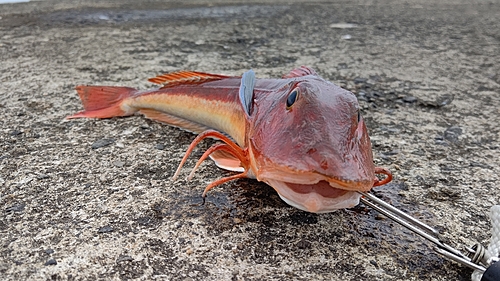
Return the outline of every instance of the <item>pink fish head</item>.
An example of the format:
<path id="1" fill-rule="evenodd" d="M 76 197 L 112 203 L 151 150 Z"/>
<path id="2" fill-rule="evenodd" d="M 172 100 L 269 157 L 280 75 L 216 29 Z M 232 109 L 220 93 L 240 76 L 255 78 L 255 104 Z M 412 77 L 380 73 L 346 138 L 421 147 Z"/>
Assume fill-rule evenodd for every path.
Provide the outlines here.
<path id="1" fill-rule="evenodd" d="M 359 113 L 359 105 L 354 94 L 331 83 L 316 75 L 285 79 L 286 85 L 271 93 L 256 94 L 249 131 L 249 148 L 255 164 L 254 170 L 258 179 L 271 185 L 287 203 L 300 209 L 312 212 L 328 212 L 342 208 L 351 207 L 358 204 L 360 195 L 355 191 L 369 191 L 374 183 L 375 173 L 371 145 L 365 124 Z"/>

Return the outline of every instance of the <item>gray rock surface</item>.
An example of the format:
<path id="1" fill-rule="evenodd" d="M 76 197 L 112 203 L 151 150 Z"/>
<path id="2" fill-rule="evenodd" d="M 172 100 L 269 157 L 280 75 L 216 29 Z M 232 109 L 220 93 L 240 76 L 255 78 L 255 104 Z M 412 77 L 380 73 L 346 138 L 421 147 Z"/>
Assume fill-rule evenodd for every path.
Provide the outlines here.
<path id="1" fill-rule="evenodd" d="M 277 1 L 272 5 L 257 1 L 192 1 L 185 5 L 175 1 L 129 1 L 45 1 L 0 5 L 0 274 L 5 280 L 92 279 L 189 280 L 468 280 L 471 271 L 437 256 L 426 242 L 365 207 L 319 215 L 302 212 L 285 204 L 270 187 L 252 180 L 238 180 L 212 190 L 202 207 L 200 194 L 207 183 L 228 174 L 207 161 L 191 182 L 169 180 L 194 135 L 137 116 L 104 120 L 63 120 L 67 116 L 82 109 L 74 88 L 78 84 L 124 85 L 144 89 L 153 86 L 145 80 L 163 72 L 183 69 L 237 75 L 252 67 L 259 77 L 278 77 L 295 67 L 306 64 L 331 81 L 357 94 L 370 130 L 376 164 L 391 168 L 395 177 L 393 183 L 377 189 L 376 195 L 443 231 L 443 237 L 456 247 L 488 242 L 490 225 L 486 215 L 491 205 L 499 203 L 500 144 L 498 140 L 500 117 L 500 5 L 498 1 L 382 1 L 339 1 L 312 3 L 305 1 Z M 207 143 L 194 154 L 199 157 Z M 193 156 L 187 166 L 195 165 Z"/>

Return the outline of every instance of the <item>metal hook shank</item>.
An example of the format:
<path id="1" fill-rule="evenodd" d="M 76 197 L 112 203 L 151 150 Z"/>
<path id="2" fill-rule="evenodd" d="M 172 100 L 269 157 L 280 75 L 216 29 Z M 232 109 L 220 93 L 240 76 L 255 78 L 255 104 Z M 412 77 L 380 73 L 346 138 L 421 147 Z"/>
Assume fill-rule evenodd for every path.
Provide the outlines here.
<path id="1" fill-rule="evenodd" d="M 436 246 L 433 250 L 449 259 L 457 262 L 470 268 L 482 271 L 483 272 L 487 269 L 482 266 L 474 263 L 469 258 L 456 249 L 444 243 L 440 240 L 438 231 L 424 223 L 416 219 L 369 193 L 358 192 L 364 196 L 360 199 L 362 203 L 370 207 L 408 229 L 435 244 Z"/>

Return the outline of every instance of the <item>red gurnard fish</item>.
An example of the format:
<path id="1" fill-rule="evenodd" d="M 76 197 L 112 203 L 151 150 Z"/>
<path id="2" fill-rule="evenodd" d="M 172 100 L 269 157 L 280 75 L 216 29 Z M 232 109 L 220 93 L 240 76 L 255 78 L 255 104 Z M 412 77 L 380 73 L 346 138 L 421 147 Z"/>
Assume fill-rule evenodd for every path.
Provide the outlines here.
<path id="1" fill-rule="evenodd" d="M 175 178 L 191 152 L 199 142 L 208 137 L 222 141 L 209 148 L 198 161 L 190 177 L 203 160 L 210 156 L 219 167 L 240 173 L 214 181 L 206 187 L 203 196 L 213 187 L 237 178 L 254 178 L 273 187 L 285 202 L 299 209 L 316 213 L 328 212 L 357 205 L 361 196 L 359 192 L 369 191 L 373 186 L 388 183 L 392 177 L 388 170 L 374 166 L 370 140 L 354 94 L 323 79 L 312 69 L 304 66 L 291 71 L 280 79 L 256 79 L 253 70 L 245 72 L 241 78 L 197 72 L 183 71 L 166 74 L 148 80 L 154 83 L 161 84 L 162 88 L 142 91 L 126 87 L 100 86 L 77 86 L 76 89 L 82 101 L 85 110 L 66 118 L 109 118 L 117 116 L 128 116 L 138 112 L 149 118 L 199 134 L 189 147 L 174 177 Z M 386 174 L 385 179 L 379 180 L 375 173 Z"/>

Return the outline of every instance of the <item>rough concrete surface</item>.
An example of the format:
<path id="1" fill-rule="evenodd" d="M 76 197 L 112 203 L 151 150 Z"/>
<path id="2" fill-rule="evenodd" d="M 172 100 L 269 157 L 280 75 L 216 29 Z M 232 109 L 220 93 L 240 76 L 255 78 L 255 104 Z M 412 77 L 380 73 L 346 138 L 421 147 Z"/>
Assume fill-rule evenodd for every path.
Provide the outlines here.
<path id="1" fill-rule="evenodd" d="M 499 142 L 500 70 L 500 3 L 496 1 L 354 1 L 278 1 L 273 4 L 255 1 L 134 1 L 112 1 L 40 1 L 0 5 L 0 274 L 4 280 L 121 279 L 158 280 L 469 280 L 471 271 L 436 255 L 428 243 L 364 206 L 322 215 L 303 212 L 283 203 L 272 188 L 252 180 L 236 180 L 210 191 L 205 205 L 200 205 L 204 185 L 228 174 L 207 160 L 191 182 L 169 180 L 194 135 L 138 116 L 103 120 L 82 119 L 66 121 L 64 117 L 83 109 L 73 87 L 79 84 L 123 85 L 144 89 L 154 86 L 145 79 L 164 72 L 184 69 L 238 75 L 253 67 L 258 77 L 279 77 L 296 66 L 309 65 L 325 78 L 357 94 L 370 132 L 376 164 L 393 170 L 394 182 L 376 189 L 376 195 L 439 229 L 450 244 L 459 247 L 488 242 L 490 227 L 487 215 L 490 206 L 499 203 L 500 146 Z M 204 144 L 194 154 L 199 157 L 209 144 Z M 192 157 L 186 167 L 192 167 L 196 157 Z"/>

